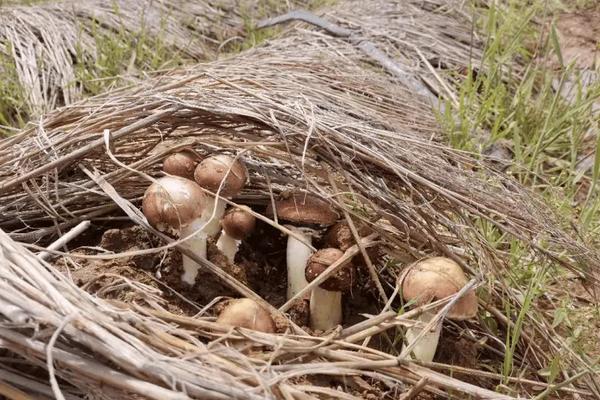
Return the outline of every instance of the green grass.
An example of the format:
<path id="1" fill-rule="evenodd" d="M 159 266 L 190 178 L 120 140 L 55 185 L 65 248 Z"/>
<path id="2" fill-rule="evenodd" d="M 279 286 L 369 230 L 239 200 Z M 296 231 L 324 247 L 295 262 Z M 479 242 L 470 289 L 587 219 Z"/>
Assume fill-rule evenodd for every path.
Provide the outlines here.
<path id="1" fill-rule="evenodd" d="M 24 111 L 25 107 L 25 94 L 18 82 L 18 78 L 16 66 L 13 59 L 10 55 L 12 52 L 11 44 L 6 44 L 4 48 L 0 48 L 0 73 L 3 77 L 0 80 L 0 138 L 2 133 L 3 129 L 9 131 L 11 127 L 20 126 L 25 123 L 27 116 Z"/>
<path id="2" fill-rule="evenodd" d="M 440 117 L 452 146 L 479 154 L 481 150 L 501 140 L 511 144 L 515 162 L 506 172 L 542 195 L 564 219 L 564 228 L 571 229 L 571 221 L 578 225 L 578 233 L 589 244 L 598 246 L 600 234 L 600 134 L 595 139 L 585 136 L 589 129 L 598 129 L 600 121 L 591 115 L 591 106 L 594 101 L 600 101 L 600 82 L 586 89 L 576 85 L 575 90 L 576 95 L 572 101 L 565 100 L 555 88 L 564 86 L 575 71 L 572 65 L 566 64 L 562 73 L 554 73 L 547 68 L 546 61 L 551 57 L 563 60 L 554 25 L 543 35 L 536 21 L 551 19 L 562 10 L 582 8 L 596 3 L 581 1 L 569 4 L 540 0 L 533 0 L 526 5 L 521 1 L 505 1 L 501 7 L 492 2 L 489 10 L 479 10 L 483 16 L 477 20 L 476 28 L 487 37 L 481 69 L 471 70 L 458 89 L 458 104 L 447 103 L 446 113 Z M 529 261 L 519 243 L 500 234 L 497 230 L 482 223 L 480 229 L 491 243 L 509 249 L 512 257 L 511 272 L 505 277 L 507 286 L 520 290 L 524 297 L 521 309 L 514 309 L 506 304 L 505 315 L 515 321 L 515 326 L 505 334 L 506 354 L 500 373 L 507 377 L 515 375 L 514 355 L 527 315 L 536 314 L 536 301 L 547 288 L 550 276 L 565 272 L 556 266 Z M 589 339 L 598 332 L 575 327 L 571 320 L 584 320 L 578 313 L 575 298 L 563 297 L 555 316 L 556 327 L 566 334 L 569 346 L 581 355 L 598 350 L 599 342 Z M 597 149 L 594 166 L 584 177 L 576 168 L 579 154 Z M 557 378 L 562 360 L 558 355 L 545 369 L 545 376 L 550 383 Z M 586 317 L 598 321 L 600 310 L 596 305 L 584 309 Z M 570 318 L 560 317 L 568 309 Z M 511 387 L 506 379 L 502 387 Z M 522 67 L 516 69 L 517 61 Z"/>
<path id="3" fill-rule="evenodd" d="M 91 29 L 98 56 L 94 59 L 80 46 L 76 46 L 74 57 L 76 81 L 71 84 L 81 86 L 85 96 L 92 96 L 129 82 L 132 77 L 139 77 L 149 72 L 158 71 L 196 62 L 198 62 L 171 48 L 164 40 L 163 30 L 168 15 L 163 15 L 158 35 L 150 34 L 148 27 L 143 25 L 137 32 L 131 32 L 124 28 L 129 21 L 121 20 L 121 29 L 111 33 L 99 27 L 98 23 L 80 27 L 80 31 Z M 21 127 L 27 122 L 31 110 L 27 109 L 24 90 L 19 83 L 9 44 L 0 44 L 0 136 L 10 134 L 13 130 Z M 237 10 L 243 22 L 244 34 L 239 40 L 231 40 L 219 51 L 229 53 L 236 53 L 256 46 L 273 37 L 280 32 L 280 28 L 263 29 L 259 30 L 255 28 L 256 21 L 266 17 L 286 10 L 286 3 L 279 0 L 262 0 L 257 2 L 241 1 Z M 308 0 L 305 8 L 314 9 L 334 4 L 336 0 Z M 39 0 L 0 0 L 0 5 L 30 5 L 41 2 Z M 120 18 L 119 10 L 115 2 L 113 12 Z"/>
<path id="4" fill-rule="evenodd" d="M 140 30 L 136 32 L 129 32 L 124 28 L 126 21 L 121 21 L 121 29 L 116 32 L 107 33 L 95 23 L 91 28 L 98 54 L 96 59 L 88 58 L 82 48 L 78 46 L 77 51 L 75 68 L 77 81 L 81 84 L 86 95 L 94 95 L 104 92 L 110 87 L 116 86 L 122 83 L 124 75 L 138 75 L 142 72 L 159 70 L 178 66 L 187 61 L 178 51 L 172 49 L 162 39 L 166 21 L 169 15 L 163 15 L 159 29 L 158 35 L 149 35 L 148 27 L 143 24 Z M 113 10 L 114 14 L 121 17 L 116 4 Z"/>
<path id="5" fill-rule="evenodd" d="M 560 54 L 554 40 L 542 40 L 538 31 L 532 29 L 532 19 L 547 12 L 544 2 L 538 1 L 523 12 L 520 5 L 511 6 L 506 10 L 490 9 L 486 21 L 479 21 L 489 36 L 483 61 L 484 69 L 476 74 L 470 74 L 460 87 L 457 108 L 448 103 L 449 111 L 442 118 L 451 144 L 458 148 L 475 152 L 502 139 L 511 143 L 516 166 L 508 171 L 525 184 L 535 188 L 564 213 L 570 213 L 569 217 L 581 220 L 585 233 L 598 233 L 598 187 L 596 183 L 600 167 L 600 160 L 596 159 L 592 177 L 584 178 L 590 184 L 585 193 L 585 201 L 576 198 L 577 192 L 581 187 L 582 176 L 576 170 L 578 156 L 584 150 L 600 146 L 600 142 L 586 139 L 586 132 L 592 127 L 598 127 L 598 120 L 593 120 L 590 111 L 592 103 L 600 98 L 600 83 L 583 92 L 580 88 L 574 101 L 570 103 L 553 89 L 553 80 L 561 86 L 565 84 L 566 77 L 572 74 L 572 67 L 568 65 L 562 75 L 554 76 L 543 63 L 547 55 Z M 519 60 L 525 66 L 521 69 L 515 69 L 515 60 Z M 530 47 L 540 44 L 538 51 L 533 53 Z M 489 137 L 480 138 L 480 132 L 489 132 Z M 580 207 L 570 207 L 579 201 Z"/>

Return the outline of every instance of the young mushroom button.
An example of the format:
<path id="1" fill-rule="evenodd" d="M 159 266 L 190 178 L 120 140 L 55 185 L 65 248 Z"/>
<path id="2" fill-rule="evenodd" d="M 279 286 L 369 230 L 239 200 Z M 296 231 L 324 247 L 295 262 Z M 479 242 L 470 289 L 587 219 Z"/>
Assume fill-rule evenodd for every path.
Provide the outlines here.
<path id="1" fill-rule="evenodd" d="M 221 252 L 225 255 L 230 262 L 233 263 L 238 249 L 241 242 L 244 239 L 254 230 L 256 221 L 255 217 L 249 211 L 248 207 L 232 208 L 226 213 L 221 222 L 222 230 L 221 234 L 217 242 L 217 246 Z"/>
<path id="2" fill-rule="evenodd" d="M 163 162 L 163 171 L 170 175 L 179 176 L 194 181 L 194 172 L 197 165 L 198 165 L 199 159 L 195 154 L 189 151 L 181 151 L 181 152 L 170 154 Z"/>
<path id="3" fill-rule="evenodd" d="M 269 312 L 253 300 L 246 298 L 232 300 L 220 314 L 216 322 L 225 326 L 246 328 L 267 333 L 271 333 L 275 332 L 275 324 Z"/>
<path id="4" fill-rule="evenodd" d="M 205 195 L 199 186 L 190 180 L 174 176 L 168 176 L 159 179 L 146 189 L 142 204 L 142 210 L 149 223 L 158 230 L 185 237 L 192 235 L 186 242 L 194 253 L 202 258 L 206 258 L 206 235 L 197 228 L 201 225 L 201 217 L 204 207 Z M 195 262 L 184 255 L 183 260 L 183 267 L 184 271 L 181 280 L 193 286 L 199 267 Z"/>
<path id="5" fill-rule="evenodd" d="M 410 267 L 402 283 L 402 293 L 405 300 L 414 302 L 418 306 L 425 305 L 433 301 L 445 298 L 458 292 L 468 281 L 460 266 L 452 260 L 444 257 L 433 257 L 418 262 Z M 447 315 L 448 319 L 463 320 L 475 317 L 477 313 L 478 304 L 475 292 L 472 288 L 452 306 Z M 435 354 L 441 330 L 441 322 L 431 332 L 427 332 L 412 350 L 418 360 L 431 362 Z M 421 328 L 409 328 L 406 332 L 406 341 L 409 346 L 421 332 Z M 435 315 L 437 311 L 425 311 L 418 317 L 422 323 L 427 324 Z"/>
<path id="6" fill-rule="evenodd" d="M 326 331 L 338 325 L 342 322 L 342 292 L 347 291 L 351 288 L 354 282 L 355 271 L 353 265 L 349 262 L 319 285 L 312 290 L 310 300 L 310 323 L 312 329 Z M 312 255 L 308 261 L 305 272 L 305 276 L 308 282 L 311 282 L 324 272 L 326 269 L 340 259 L 345 254 L 341 250 L 333 248 L 320 249 Z"/>
<path id="7" fill-rule="evenodd" d="M 218 195 L 223 198 L 230 198 L 236 196 L 241 190 L 245 184 L 248 176 L 246 168 L 240 160 L 227 155 L 220 154 L 206 158 L 198 164 L 195 170 L 194 177 L 196 182 L 202 187 Z M 225 210 L 226 202 L 209 194 L 207 197 L 207 203 L 203 217 L 206 223 L 205 231 L 208 236 L 214 236 L 220 231 L 220 222 Z"/>
<path id="8" fill-rule="evenodd" d="M 290 230 L 303 239 L 307 244 L 312 244 L 311 234 L 314 227 L 324 227 L 332 225 L 338 219 L 338 215 L 327 202 L 318 197 L 302 193 L 296 193 L 275 203 L 276 212 L 279 220 L 287 222 L 294 225 L 286 225 Z M 313 251 L 301 241 L 289 234 L 287 245 L 287 263 L 288 277 L 287 298 L 290 299 L 307 285 L 305 277 L 305 270 L 307 262 Z M 271 203 L 266 211 L 267 216 L 273 217 L 274 213 Z"/>

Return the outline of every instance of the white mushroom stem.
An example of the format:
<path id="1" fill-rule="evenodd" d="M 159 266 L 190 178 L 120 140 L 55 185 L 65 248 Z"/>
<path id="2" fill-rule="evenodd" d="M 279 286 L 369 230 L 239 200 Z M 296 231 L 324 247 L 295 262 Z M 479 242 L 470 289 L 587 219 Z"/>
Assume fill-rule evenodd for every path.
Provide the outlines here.
<path id="1" fill-rule="evenodd" d="M 185 227 L 181 229 L 180 236 L 181 238 L 185 238 L 190 235 L 194 235 L 184 242 L 196 255 L 202 258 L 206 258 L 207 252 L 207 236 L 205 230 L 199 230 L 204 224 L 203 218 L 200 218 Z M 182 255 L 182 263 L 184 272 L 181 277 L 182 281 L 191 285 L 194 285 L 198 272 L 200 266 L 193 260 L 185 255 Z"/>
<path id="2" fill-rule="evenodd" d="M 230 263 L 234 263 L 235 256 L 239 248 L 241 241 L 229 236 L 223 229 L 219 238 L 217 242 L 217 246 L 220 251 L 226 256 Z"/>
<path id="3" fill-rule="evenodd" d="M 318 286 L 312 289 L 310 300 L 310 325 L 312 329 L 325 331 L 335 327 L 342 322 L 342 292 L 338 291 L 328 291 Z"/>
<path id="4" fill-rule="evenodd" d="M 205 208 L 202 215 L 202 219 L 206 225 L 203 230 L 207 236 L 214 236 L 219 233 L 221 229 L 220 222 L 225 212 L 226 204 L 222 199 L 218 199 L 212 196 L 206 196 L 205 204 Z"/>
<path id="5" fill-rule="evenodd" d="M 431 362 L 436 352 L 437 347 L 441 331 L 442 324 L 438 323 L 430 332 L 425 333 L 419 341 L 415 345 L 412 350 L 417 360 L 427 362 Z M 421 326 L 407 329 L 405 335 L 406 341 L 403 350 L 409 345 L 414 342 L 417 337 L 421 332 L 423 327 L 427 324 L 434 318 L 436 314 L 432 312 L 425 311 L 418 317 L 418 321 L 422 322 Z M 412 359 L 411 353 L 406 357 Z"/>
<path id="6" fill-rule="evenodd" d="M 305 277 L 305 271 L 308 260 L 313 253 L 312 249 L 293 236 L 289 234 L 287 245 L 287 270 L 288 274 L 287 299 L 290 299 L 307 285 L 308 283 Z M 306 243 L 312 244 L 312 239 L 310 234 L 304 232 L 299 228 L 287 226 L 291 231 L 303 238 Z"/>

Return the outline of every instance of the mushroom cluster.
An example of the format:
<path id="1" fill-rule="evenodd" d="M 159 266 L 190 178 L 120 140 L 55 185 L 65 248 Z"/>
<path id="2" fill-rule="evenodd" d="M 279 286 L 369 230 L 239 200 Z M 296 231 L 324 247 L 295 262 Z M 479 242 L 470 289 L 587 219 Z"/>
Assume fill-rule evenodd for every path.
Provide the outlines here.
<path id="1" fill-rule="evenodd" d="M 226 202 L 222 199 L 233 197 L 239 193 L 247 181 L 247 172 L 243 163 L 236 158 L 221 154 L 208 157 L 201 161 L 191 152 L 174 153 L 163 162 L 163 171 L 168 175 L 158 179 L 146 190 L 142 204 L 142 210 L 149 223 L 157 229 L 180 237 L 197 257 L 206 258 L 207 250 L 207 239 L 213 237 L 221 231 L 221 221 L 225 212 Z M 248 222 L 248 217 L 237 217 L 238 213 L 232 212 L 233 218 L 227 217 L 220 240 L 220 248 L 231 262 L 233 261 L 239 240 L 253 228 L 253 222 Z M 183 255 L 183 273 L 180 279 L 187 284 L 194 286 L 200 265 Z M 230 237 L 232 231 L 237 237 Z"/>
<path id="2" fill-rule="evenodd" d="M 201 160 L 195 152 L 187 151 L 171 155 L 164 160 L 163 169 L 165 175 L 151 184 L 145 192 L 142 207 L 148 221 L 156 229 L 178 237 L 200 259 L 207 258 L 207 240 L 214 240 L 217 247 L 229 263 L 234 264 L 241 244 L 255 229 L 257 212 L 246 205 L 235 205 L 227 210 L 228 200 L 237 196 L 248 181 L 248 172 L 241 158 L 222 154 L 211 155 Z M 287 300 L 297 298 L 300 292 L 307 292 L 302 301 L 309 300 L 310 326 L 314 331 L 328 331 L 342 323 L 342 298 L 344 293 L 351 290 L 356 279 L 356 268 L 351 257 L 344 257 L 346 251 L 355 245 L 354 236 L 348 226 L 326 200 L 311 194 L 295 192 L 271 201 L 263 214 L 272 220 L 274 226 L 287 233 L 286 257 L 287 279 Z M 413 265 L 404 277 L 402 285 L 404 299 L 422 305 L 455 293 L 465 285 L 466 278 L 457 264 L 447 259 L 438 257 L 424 260 Z M 269 332 L 276 330 L 269 312 L 250 299 L 238 299 L 229 303 L 217 320 L 219 324 Z M 420 336 L 420 342 L 412 346 L 415 357 L 429 362 L 434 355 L 441 328 L 439 323 L 432 332 L 422 333 L 417 327 L 406 331 L 407 346 Z M 453 306 L 447 316 L 453 319 L 473 318 L 478 308 L 474 292 L 470 291 Z M 181 282 L 194 287 L 200 266 L 190 258 L 183 256 Z M 328 269 L 332 270 L 320 284 L 308 291 L 304 288 Z M 418 318 L 425 324 L 436 315 L 432 312 L 424 312 Z M 321 249 L 315 249 L 314 237 L 321 238 L 315 242 L 324 244 Z"/>

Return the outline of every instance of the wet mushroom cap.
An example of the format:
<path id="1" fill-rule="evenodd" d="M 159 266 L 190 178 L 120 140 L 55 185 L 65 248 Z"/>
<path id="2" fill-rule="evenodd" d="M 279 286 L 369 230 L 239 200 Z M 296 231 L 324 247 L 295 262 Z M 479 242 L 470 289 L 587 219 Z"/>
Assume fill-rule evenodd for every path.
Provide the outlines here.
<path id="1" fill-rule="evenodd" d="M 247 170 L 244 164 L 239 160 L 227 155 L 220 154 L 206 158 L 199 163 L 195 170 L 194 175 L 195 180 L 199 185 L 208 190 L 216 194 L 221 186 L 219 194 L 223 197 L 232 197 L 238 194 L 246 183 L 248 176 Z"/>
<path id="2" fill-rule="evenodd" d="M 318 197 L 303 193 L 295 193 L 286 198 L 275 202 L 275 206 L 277 213 L 278 219 L 291 223 L 301 225 L 310 225 L 329 226 L 335 223 L 339 216 L 331 207 L 329 203 Z M 266 215 L 271 217 L 274 215 L 272 202 L 266 209 Z"/>
<path id="3" fill-rule="evenodd" d="M 445 298 L 458 292 L 468 282 L 467 278 L 459 265 L 452 260 L 444 257 L 432 257 L 418 262 L 412 265 L 404 278 L 402 285 L 403 296 L 406 301 L 414 301 L 418 305 L 424 305 L 436 300 Z M 477 313 L 478 304 L 475 291 L 471 288 L 462 298 L 458 300 L 450 310 L 447 317 L 456 320 L 462 320 L 473 318 Z"/>
<path id="4" fill-rule="evenodd" d="M 235 208 L 228 211 L 224 216 L 221 222 L 222 227 L 226 234 L 236 240 L 241 240 L 245 238 L 254 230 L 256 223 L 256 219 L 254 216 L 244 209 L 244 208 Z"/>
<path id="5" fill-rule="evenodd" d="M 341 250 L 333 248 L 320 249 L 312 255 L 308 261 L 305 271 L 305 277 L 308 282 L 312 282 L 331 265 L 341 258 L 345 254 Z M 347 291 L 353 286 L 355 278 L 355 267 L 349 262 L 323 282 L 318 286 L 329 291 Z"/>
<path id="6" fill-rule="evenodd" d="M 159 179 L 146 189 L 142 203 L 142 210 L 148 221 L 155 228 L 162 231 L 177 231 L 201 216 L 204 206 L 204 200 L 205 196 L 200 187 L 193 181 L 183 178 L 175 176 L 167 176 Z"/>
<path id="7" fill-rule="evenodd" d="M 269 312 L 253 300 L 246 298 L 231 300 L 217 318 L 216 322 L 225 326 L 245 328 L 268 333 L 275 333 L 275 324 Z"/>
<path id="8" fill-rule="evenodd" d="M 199 157 L 189 151 L 182 151 L 169 155 L 163 162 L 163 171 L 171 175 L 179 176 L 193 181 L 195 169 L 199 162 Z"/>

